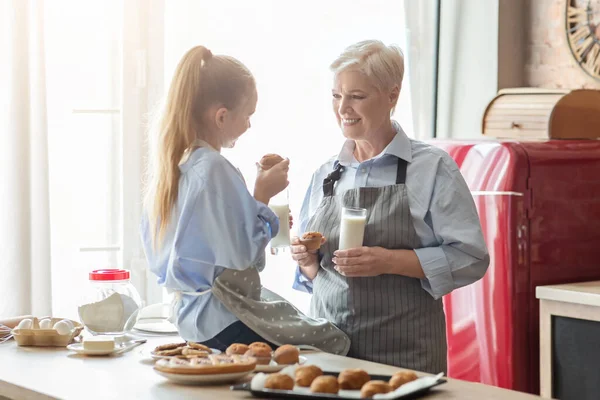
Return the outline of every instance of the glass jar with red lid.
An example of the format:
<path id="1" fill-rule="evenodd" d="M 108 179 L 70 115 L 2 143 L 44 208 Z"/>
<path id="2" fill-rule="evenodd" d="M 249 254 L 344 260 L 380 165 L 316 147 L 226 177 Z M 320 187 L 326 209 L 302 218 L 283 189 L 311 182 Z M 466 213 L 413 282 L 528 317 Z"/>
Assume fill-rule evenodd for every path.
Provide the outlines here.
<path id="1" fill-rule="evenodd" d="M 78 312 L 80 320 L 86 330 L 95 335 L 123 335 L 132 329 L 136 322 L 139 310 L 142 306 L 140 295 L 130 281 L 130 271 L 122 269 L 98 269 L 90 272 L 88 286 L 83 297 L 78 304 Z"/>

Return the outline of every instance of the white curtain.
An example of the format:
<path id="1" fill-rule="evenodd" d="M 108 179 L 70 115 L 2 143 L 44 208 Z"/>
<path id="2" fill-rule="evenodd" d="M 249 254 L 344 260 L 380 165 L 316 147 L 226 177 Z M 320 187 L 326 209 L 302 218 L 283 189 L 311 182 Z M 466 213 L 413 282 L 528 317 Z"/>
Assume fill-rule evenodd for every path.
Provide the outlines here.
<path id="1" fill-rule="evenodd" d="M 25 314 L 51 315 L 50 235 L 49 214 L 48 150 L 44 48 L 43 34 L 44 30 L 43 0 L 0 0 L 0 56 L 2 60 L 0 68 L 0 160 L 0 261 L 2 276 L 0 280 L 0 316 L 9 316 Z"/>
<path id="2" fill-rule="evenodd" d="M 404 79 L 410 81 L 410 96 L 412 105 L 413 127 L 415 137 L 422 140 L 433 137 L 434 126 L 433 122 L 435 107 L 435 85 L 434 76 L 436 64 L 436 50 L 435 46 L 436 36 L 436 1 L 430 0 L 404 0 L 407 49 L 408 56 L 407 74 Z"/>

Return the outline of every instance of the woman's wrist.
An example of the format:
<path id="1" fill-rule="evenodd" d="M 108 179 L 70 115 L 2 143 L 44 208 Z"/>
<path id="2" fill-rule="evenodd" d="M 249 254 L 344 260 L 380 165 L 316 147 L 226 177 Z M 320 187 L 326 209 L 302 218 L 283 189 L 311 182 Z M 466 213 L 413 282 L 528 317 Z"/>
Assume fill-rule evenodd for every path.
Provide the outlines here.
<path id="1" fill-rule="evenodd" d="M 390 274 L 399 275 L 417 278 L 426 278 L 419 260 L 414 250 L 404 250 L 406 249 L 394 250 L 384 249 L 381 257 L 386 273 Z"/>
<path id="2" fill-rule="evenodd" d="M 318 272 L 319 265 L 320 264 L 317 263 L 306 266 L 299 265 L 300 271 L 304 276 L 310 280 L 312 280 L 317 276 Z"/>

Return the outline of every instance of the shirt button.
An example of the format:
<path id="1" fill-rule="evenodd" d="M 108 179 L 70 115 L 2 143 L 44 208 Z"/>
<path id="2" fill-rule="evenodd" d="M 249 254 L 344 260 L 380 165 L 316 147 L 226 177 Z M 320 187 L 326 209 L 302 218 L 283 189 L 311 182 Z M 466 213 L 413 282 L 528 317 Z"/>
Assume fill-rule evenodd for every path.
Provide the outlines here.
<path id="1" fill-rule="evenodd" d="M 360 171 L 360 172 L 365 173 L 366 171 L 365 167 L 364 169 L 363 167 Z"/>

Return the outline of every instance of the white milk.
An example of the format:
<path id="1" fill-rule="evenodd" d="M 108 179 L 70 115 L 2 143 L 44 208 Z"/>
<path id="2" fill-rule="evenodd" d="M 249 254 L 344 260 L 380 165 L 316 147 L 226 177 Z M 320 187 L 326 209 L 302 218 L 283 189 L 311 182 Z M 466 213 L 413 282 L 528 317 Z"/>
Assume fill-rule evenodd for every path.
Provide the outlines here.
<path id="1" fill-rule="evenodd" d="M 270 243 L 271 248 L 284 247 L 291 245 L 290 244 L 289 213 L 289 205 L 284 204 L 270 205 L 269 204 L 269 208 L 276 214 L 279 219 L 279 231 L 277 235 L 273 237 Z"/>
<path id="2" fill-rule="evenodd" d="M 366 223 L 366 216 L 350 216 L 344 215 L 341 220 L 339 246 L 339 250 L 342 250 L 359 247 L 363 246 L 364 230 Z"/>

